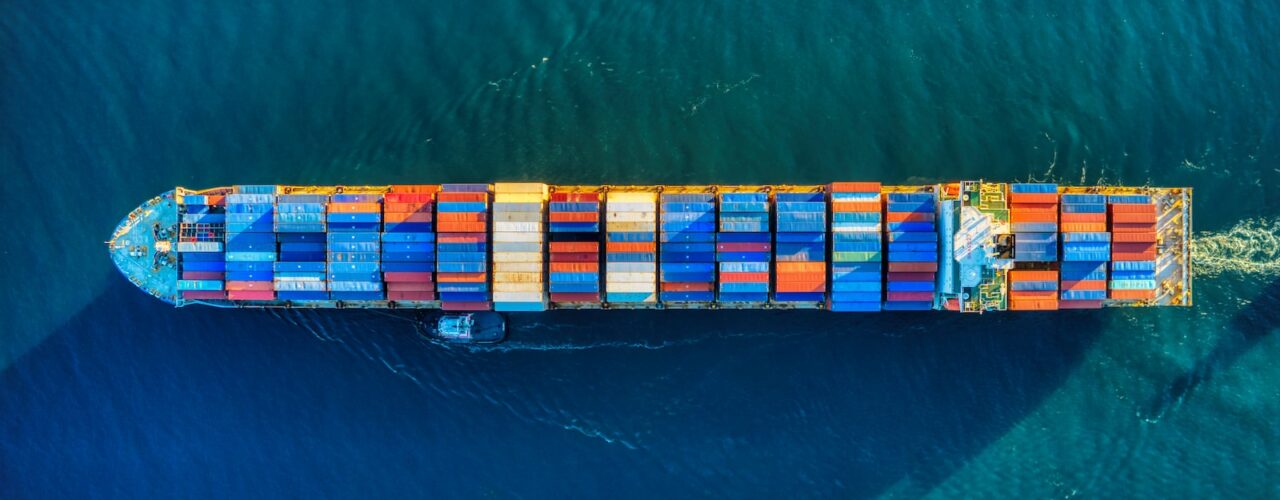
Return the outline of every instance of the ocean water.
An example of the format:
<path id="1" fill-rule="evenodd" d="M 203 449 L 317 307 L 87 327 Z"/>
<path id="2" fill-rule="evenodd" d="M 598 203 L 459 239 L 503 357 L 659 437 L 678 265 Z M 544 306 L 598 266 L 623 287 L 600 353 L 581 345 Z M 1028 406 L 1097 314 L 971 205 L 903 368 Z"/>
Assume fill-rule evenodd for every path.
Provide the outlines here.
<path id="1" fill-rule="evenodd" d="M 1280 497 L 1280 263 L 1280 7 L 1273 2 L 860 2 L 476 0 L 438 1 L 93 2 L 10 0 L 0 18 L 0 208 L 8 231 L 0 268 L 0 498 L 428 497 L 438 498 L 1121 497 Z M 1194 186 L 1198 273 L 1194 308 L 984 315 L 737 312 L 566 312 L 513 316 L 510 342 L 494 348 L 445 348 L 420 339 L 411 315 L 345 311 L 283 313 L 171 308 L 136 291 L 113 270 L 102 243 L 120 217 L 145 198 L 176 185 L 197 187 L 244 183 L 334 184 L 536 180 L 557 183 L 821 183 L 839 179 L 921 182 L 976 178 Z"/>

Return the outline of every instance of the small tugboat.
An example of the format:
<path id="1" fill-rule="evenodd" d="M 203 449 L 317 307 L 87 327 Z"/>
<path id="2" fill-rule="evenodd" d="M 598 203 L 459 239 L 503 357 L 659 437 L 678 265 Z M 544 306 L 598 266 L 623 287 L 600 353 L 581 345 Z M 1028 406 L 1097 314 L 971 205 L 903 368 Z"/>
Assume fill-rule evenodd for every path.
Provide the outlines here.
<path id="1" fill-rule="evenodd" d="M 502 342 L 505 338 L 505 320 L 500 314 L 491 312 L 474 312 L 476 313 L 444 314 L 438 317 L 430 333 L 431 338 L 448 343 L 465 344 L 492 344 Z"/>

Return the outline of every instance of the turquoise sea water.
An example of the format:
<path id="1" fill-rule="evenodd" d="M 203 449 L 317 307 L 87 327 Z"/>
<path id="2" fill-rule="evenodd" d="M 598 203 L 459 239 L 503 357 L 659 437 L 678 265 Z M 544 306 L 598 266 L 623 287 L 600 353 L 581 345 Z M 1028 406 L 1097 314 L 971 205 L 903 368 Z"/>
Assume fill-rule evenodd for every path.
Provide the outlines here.
<path id="1" fill-rule="evenodd" d="M 631 497 L 1280 497 L 1280 432 L 1273 421 L 1280 405 L 1280 54 L 1280 7 L 1270 2 L 807 2 L 712 1 L 234 2 L 85 2 L 12 0 L 0 20 L 0 207 L 10 235 L 0 254 L 0 497 L 82 497 Z M 535 180 L 558 183 L 821 183 L 833 180 L 934 181 L 975 178 L 1193 186 L 1200 265 L 1194 309 L 985 315 L 740 313 L 556 313 L 512 318 L 512 341 L 496 349 L 447 349 L 421 341 L 405 316 L 342 311 L 303 314 L 170 308 L 136 291 L 115 273 L 101 244 L 118 219 L 141 200 L 176 185 L 198 187 L 242 183 L 361 183 Z"/>

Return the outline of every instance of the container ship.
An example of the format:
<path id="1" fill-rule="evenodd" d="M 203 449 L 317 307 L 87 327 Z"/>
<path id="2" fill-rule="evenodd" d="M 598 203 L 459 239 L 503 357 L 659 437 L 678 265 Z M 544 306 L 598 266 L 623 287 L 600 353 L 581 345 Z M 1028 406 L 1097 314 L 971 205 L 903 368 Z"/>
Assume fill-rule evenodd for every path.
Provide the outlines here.
<path id="1" fill-rule="evenodd" d="M 808 309 L 838 312 L 929 311 L 988 312 L 1191 305 L 1191 189 L 984 182 L 980 180 L 920 185 L 885 185 L 875 182 L 834 182 L 826 185 L 710 186 L 557 185 L 521 183 L 360 186 L 241 185 L 200 190 L 179 187 L 145 202 L 121 221 L 107 244 L 113 261 L 126 278 L 151 295 L 179 307 L 193 304 L 246 308 L 382 308 L 463 311 L 533 312 L 555 309 Z"/>

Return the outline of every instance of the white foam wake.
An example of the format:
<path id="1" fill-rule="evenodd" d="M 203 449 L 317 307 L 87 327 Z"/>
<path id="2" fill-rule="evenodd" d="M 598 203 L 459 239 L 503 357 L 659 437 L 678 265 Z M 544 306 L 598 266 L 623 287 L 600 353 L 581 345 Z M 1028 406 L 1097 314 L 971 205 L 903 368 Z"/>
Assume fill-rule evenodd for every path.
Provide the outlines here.
<path id="1" fill-rule="evenodd" d="M 1280 218 L 1245 219 L 1228 230 L 1221 232 L 1202 232 L 1193 238 L 1192 257 L 1196 274 L 1211 277 L 1226 273 L 1272 276 L 1280 275 Z"/>

